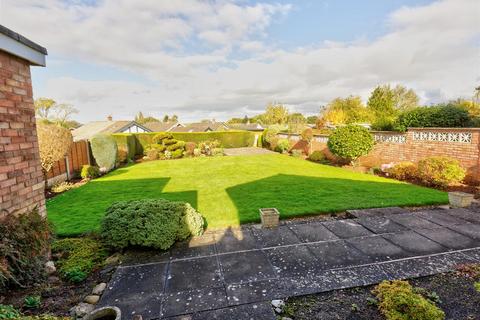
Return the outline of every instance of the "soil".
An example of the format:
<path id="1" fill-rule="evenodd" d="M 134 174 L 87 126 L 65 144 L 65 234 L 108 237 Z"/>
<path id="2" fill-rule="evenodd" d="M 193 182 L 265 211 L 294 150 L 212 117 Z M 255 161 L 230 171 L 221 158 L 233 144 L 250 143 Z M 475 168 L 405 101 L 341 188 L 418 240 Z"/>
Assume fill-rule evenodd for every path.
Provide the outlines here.
<path id="1" fill-rule="evenodd" d="M 376 297 L 370 293 L 374 286 L 367 286 L 299 297 L 291 298 L 287 300 L 282 316 L 289 317 L 294 320 L 311 320 L 316 319 L 327 320 L 340 319 L 357 320 L 362 319 L 377 320 L 385 320 L 384 316 L 379 312 L 373 299 Z M 430 296 L 445 313 L 445 319 L 471 320 L 480 319 L 480 293 L 475 290 L 473 284 L 480 279 L 478 274 L 473 277 L 464 271 L 447 273 L 411 280 L 409 281 L 414 287 L 426 289 L 424 295 Z M 438 296 L 439 300 L 432 298 Z"/>

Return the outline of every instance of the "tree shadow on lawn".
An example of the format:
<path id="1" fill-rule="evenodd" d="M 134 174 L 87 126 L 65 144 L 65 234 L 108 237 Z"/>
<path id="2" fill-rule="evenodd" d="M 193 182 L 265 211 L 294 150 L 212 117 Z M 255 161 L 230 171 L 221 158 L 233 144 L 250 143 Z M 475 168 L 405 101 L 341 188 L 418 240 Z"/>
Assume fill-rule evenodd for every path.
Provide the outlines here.
<path id="1" fill-rule="evenodd" d="M 400 182 L 394 182 L 368 181 L 280 174 L 232 187 L 226 190 L 238 210 L 239 219 L 241 223 L 256 222 L 260 220 L 258 209 L 274 207 L 280 211 L 281 218 L 322 213 L 340 212 L 349 209 L 359 209 L 379 207 L 432 205 L 448 203 L 448 198 L 445 192 Z"/>
<path id="2" fill-rule="evenodd" d="M 53 223 L 56 233 L 60 236 L 74 236 L 93 231 L 98 231 L 106 209 L 114 202 L 128 200 L 151 199 L 157 199 L 161 198 L 174 201 L 182 201 L 190 203 L 196 209 L 198 205 L 198 196 L 197 191 L 193 190 L 174 192 L 162 192 L 171 178 L 167 178 L 114 180 L 94 180 L 79 188 L 68 191 L 51 199 L 47 202 L 48 218 Z"/>

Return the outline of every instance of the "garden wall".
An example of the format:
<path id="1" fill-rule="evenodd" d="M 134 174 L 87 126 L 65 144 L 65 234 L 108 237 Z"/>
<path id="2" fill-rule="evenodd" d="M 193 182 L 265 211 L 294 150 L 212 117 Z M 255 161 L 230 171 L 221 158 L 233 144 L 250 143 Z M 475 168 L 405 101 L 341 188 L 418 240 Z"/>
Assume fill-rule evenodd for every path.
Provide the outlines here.
<path id="1" fill-rule="evenodd" d="M 407 132 L 403 133 L 395 132 L 372 132 L 376 142 L 372 151 L 366 156 L 360 158 L 360 163 L 366 166 L 373 167 L 388 163 L 397 163 L 403 161 L 417 162 L 425 157 L 434 156 L 447 156 L 458 160 L 463 167 L 468 171 L 468 179 L 475 181 L 480 181 L 480 128 L 410 128 Z M 312 151 L 321 150 L 330 158 L 334 157 L 329 151 L 327 145 L 328 135 L 315 135 L 312 145 Z M 303 149 L 304 148 L 299 135 L 294 135 L 280 134 L 279 136 L 283 138 L 287 138 L 291 141 L 295 148 Z"/>

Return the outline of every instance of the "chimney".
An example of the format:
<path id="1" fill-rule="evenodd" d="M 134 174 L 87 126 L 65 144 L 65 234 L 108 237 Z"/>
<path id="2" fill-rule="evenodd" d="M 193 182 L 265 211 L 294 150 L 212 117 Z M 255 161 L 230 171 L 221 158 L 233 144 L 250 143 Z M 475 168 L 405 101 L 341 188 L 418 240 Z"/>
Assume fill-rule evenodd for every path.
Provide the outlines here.
<path id="1" fill-rule="evenodd" d="M 113 119 L 112 115 L 108 115 L 107 118 L 108 121 L 113 121 Z"/>

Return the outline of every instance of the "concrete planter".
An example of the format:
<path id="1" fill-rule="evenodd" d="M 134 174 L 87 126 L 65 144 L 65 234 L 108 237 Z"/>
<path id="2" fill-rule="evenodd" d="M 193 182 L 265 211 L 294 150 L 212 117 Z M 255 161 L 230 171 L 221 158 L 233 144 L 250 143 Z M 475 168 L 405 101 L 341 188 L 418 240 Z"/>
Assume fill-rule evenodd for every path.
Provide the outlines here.
<path id="1" fill-rule="evenodd" d="M 269 228 L 278 227 L 279 223 L 279 213 L 277 209 L 275 208 L 261 208 L 260 210 L 259 208 L 261 219 L 263 229 L 264 228 Z"/>
<path id="2" fill-rule="evenodd" d="M 121 312 L 119 308 L 117 307 L 103 307 L 93 311 L 84 318 L 84 320 L 121 320 Z"/>
<path id="3" fill-rule="evenodd" d="M 474 198 L 473 194 L 466 193 L 462 192 L 449 192 L 448 194 L 450 205 L 453 207 L 461 208 L 470 206 Z"/>

